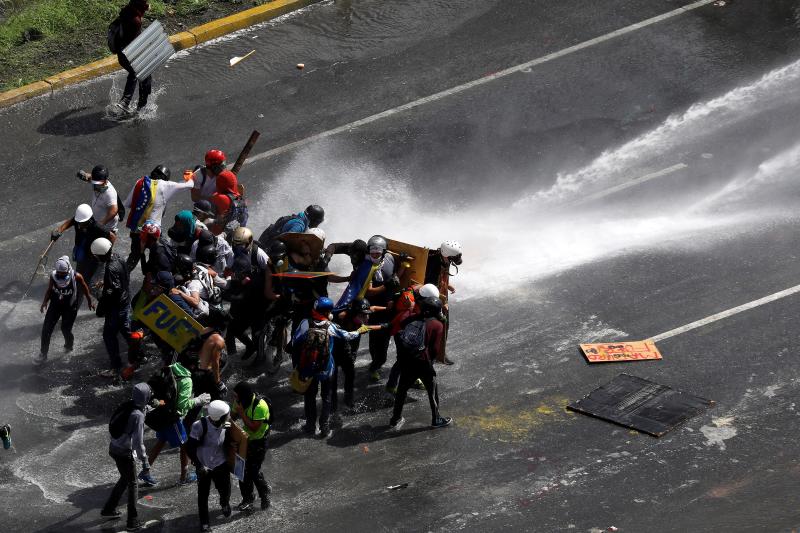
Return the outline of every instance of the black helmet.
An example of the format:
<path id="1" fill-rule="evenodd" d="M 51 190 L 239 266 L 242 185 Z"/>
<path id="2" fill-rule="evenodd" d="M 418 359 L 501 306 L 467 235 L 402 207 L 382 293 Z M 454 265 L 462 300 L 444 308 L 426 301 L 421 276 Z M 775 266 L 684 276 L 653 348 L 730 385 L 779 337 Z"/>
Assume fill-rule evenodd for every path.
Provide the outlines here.
<path id="1" fill-rule="evenodd" d="M 151 179 L 159 179 L 167 181 L 171 180 L 170 179 L 171 173 L 168 167 L 162 164 L 160 164 L 153 169 L 150 175 Z"/>
<path id="2" fill-rule="evenodd" d="M 185 276 L 191 274 L 193 270 L 193 260 L 189 255 L 185 254 L 179 254 L 176 259 L 175 266 L 175 271 Z"/>
<path id="3" fill-rule="evenodd" d="M 199 233 L 198 238 L 198 254 L 200 248 L 206 246 L 214 246 L 215 242 L 214 236 L 212 232 L 206 229 L 204 229 Z"/>
<path id="4" fill-rule="evenodd" d="M 207 216 L 215 216 L 215 210 L 213 206 L 210 201 L 206 200 L 200 200 L 195 202 L 193 206 L 193 213 L 197 219 L 197 213 Z"/>
<path id="5" fill-rule="evenodd" d="M 216 248 L 211 244 L 199 246 L 196 253 L 196 257 L 197 261 L 206 265 L 212 265 L 216 262 L 217 258 L 217 253 Z"/>
<path id="6" fill-rule="evenodd" d="M 369 314 L 372 312 L 370 308 L 370 304 L 368 300 L 364 298 L 357 298 L 350 303 L 350 309 L 353 313 L 358 314 Z"/>
<path id="7" fill-rule="evenodd" d="M 309 222 L 309 227 L 313 228 L 319 226 L 324 220 L 324 210 L 321 206 L 314 204 L 307 207 L 304 212 Z"/>
<path id="8" fill-rule="evenodd" d="M 108 179 L 109 173 L 106 167 L 101 165 L 97 165 L 92 169 L 91 174 L 91 179 L 94 181 L 105 181 Z"/>
<path id="9" fill-rule="evenodd" d="M 272 259 L 280 259 L 286 256 L 288 252 L 286 244 L 284 242 L 275 240 L 270 246 L 268 252 L 268 256 Z"/>
<path id="10" fill-rule="evenodd" d="M 428 317 L 436 317 L 441 313 L 442 309 L 442 302 L 439 298 L 435 297 L 428 297 L 421 300 L 420 305 L 423 316 Z"/>

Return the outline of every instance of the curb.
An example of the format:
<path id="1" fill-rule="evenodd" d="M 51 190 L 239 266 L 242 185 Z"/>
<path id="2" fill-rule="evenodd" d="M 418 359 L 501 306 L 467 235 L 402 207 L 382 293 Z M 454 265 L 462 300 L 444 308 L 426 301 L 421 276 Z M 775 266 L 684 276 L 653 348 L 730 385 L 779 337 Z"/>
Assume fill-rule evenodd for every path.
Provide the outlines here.
<path id="1" fill-rule="evenodd" d="M 270 20 L 320 1 L 321 0 L 274 0 L 268 3 L 201 25 L 171 36 L 169 40 L 173 45 L 176 52 L 194 47 L 202 43 L 265 21 Z M 120 69 L 116 56 L 108 57 L 59 73 L 34 83 L 0 93 L 0 108 L 5 108 L 34 97 L 53 92 L 67 86 L 98 77 Z"/>

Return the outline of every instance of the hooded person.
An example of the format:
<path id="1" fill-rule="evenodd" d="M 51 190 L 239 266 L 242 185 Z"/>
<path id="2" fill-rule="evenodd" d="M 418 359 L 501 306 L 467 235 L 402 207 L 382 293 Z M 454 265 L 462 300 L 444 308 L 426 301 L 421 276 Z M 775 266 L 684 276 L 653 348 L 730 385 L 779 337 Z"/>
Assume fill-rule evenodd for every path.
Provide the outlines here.
<path id="1" fill-rule="evenodd" d="M 120 513 L 116 509 L 124 491 L 128 490 L 127 509 L 127 530 L 131 531 L 139 529 L 142 525 L 138 518 L 136 503 L 138 496 L 138 490 L 136 476 L 136 462 L 140 460 L 144 472 L 149 472 L 149 463 L 144 441 L 144 426 L 146 406 L 150 403 L 152 391 L 148 383 L 137 383 L 133 388 L 131 400 L 122 404 L 112 416 L 109 426 L 111 437 L 109 448 L 109 454 L 115 462 L 120 476 L 102 510 L 101 515 L 108 518 L 120 518 Z"/>
<path id="2" fill-rule="evenodd" d="M 270 506 L 271 487 L 265 479 L 261 469 L 265 457 L 267 445 L 267 438 L 270 428 L 271 415 L 268 402 L 253 391 L 249 383 L 241 381 L 234 388 L 234 411 L 240 419 L 242 427 L 247 435 L 248 441 L 245 465 L 244 478 L 239 484 L 242 500 L 238 507 L 240 511 L 247 511 L 251 509 L 255 499 L 253 492 L 254 485 L 259 495 L 262 511 Z"/>
<path id="3" fill-rule="evenodd" d="M 214 208 L 217 215 L 214 223 L 209 228 L 214 235 L 218 235 L 225 231 L 225 227 L 229 222 L 232 214 L 231 209 L 235 206 L 237 202 L 241 202 L 242 198 L 239 192 L 237 176 L 232 172 L 228 170 L 224 170 L 216 177 L 216 192 L 211 196 L 210 201 Z M 246 225 L 246 220 L 241 225 Z"/>
<path id="4" fill-rule="evenodd" d="M 94 309 L 89 289 L 82 275 L 74 271 L 68 256 L 62 256 L 56 260 L 55 269 L 51 272 L 47 290 L 40 308 L 41 313 L 46 313 L 41 333 L 41 344 L 39 356 L 34 359 L 34 364 L 42 364 L 47 358 L 51 336 L 59 319 L 61 319 L 61 330 L 65 340 L 64 349 L 69 352 L 73 349 L 74 336 L 72 330 L 77 314 L 80 301 L 79 292 L 85 296 L 90 310 Z"/>
<path id="5" fill-rule="evenodd" d="M 167 231 L 168 235 L 175 246 L 178 254 L 190 254 L 192 245 L 198 237 L 195 224 L 195 218 L 191 211 L 187 210 L 181 210 L 175 216 L 173 226 Z"/>

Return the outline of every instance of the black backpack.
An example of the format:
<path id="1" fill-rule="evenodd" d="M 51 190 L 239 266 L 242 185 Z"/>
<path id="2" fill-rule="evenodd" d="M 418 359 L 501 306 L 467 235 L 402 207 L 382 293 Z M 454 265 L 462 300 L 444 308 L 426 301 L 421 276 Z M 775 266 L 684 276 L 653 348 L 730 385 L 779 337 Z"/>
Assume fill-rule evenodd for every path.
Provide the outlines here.
<path id="1" fill-rule="evenodd" d="M 113 53 L 120 53 L 120 43 L 123 31 L 120 17 L 118 17 L 109 24 L 107 31 L 107 43 L 109 50 Z"/>
<path id="2" fill-rule="evenodd" d="M 247 202 L 243 197 L 234 195 L 226 192 L 226 196 L 230 199 L 231 203 L 223 223 L 226 232 L 230 231 L 232 233 L 237 227 L 243 227 L 247 226 L 249 215 Z M 234 222 L 238 223 L 238 226 L 234 223 Z"/>
<path id="3" fill-rule="evenodd" d="M 177 396 L 177 383 L 170 366 L 164 366 L 152 376 L 147 382 L 152 390 L 152 397 L 156 398 L 165 402 L 164 404 L 148 412 L 145 418 L 145 424 L 152 429 L 156 431 L 161 431 L 165 429 L 180 418 L 178 414 L 176 402 Z"/>
<path id="4" fill-rule="evenodd" d="M 127 400 L 118 406 L 112 415 L 109 422 L 109 432 L 112 438 L 116 439 L 123 435 L 126 429 L 131 414 L 135 408 L 133 400 Z"/>
<path id="5" fill-rule="evenodd" d="M 410 322 L 397 334 L 396 341 L 403 354 L 407 356 L 419 356 L 426 350 L 426 341 L 425 337 L 427 321 L 421 318 Z"/>
<path id="6" fill-rule="evenodd" d="M 259 238 L 258 240 L 262 247 L 267 248 L 275 238 L 282 234 L 282 228 L 287 222 L 297 217 L 297 215 L 286 215 L 281 217 L 272 224 L 266 228 Z"/>

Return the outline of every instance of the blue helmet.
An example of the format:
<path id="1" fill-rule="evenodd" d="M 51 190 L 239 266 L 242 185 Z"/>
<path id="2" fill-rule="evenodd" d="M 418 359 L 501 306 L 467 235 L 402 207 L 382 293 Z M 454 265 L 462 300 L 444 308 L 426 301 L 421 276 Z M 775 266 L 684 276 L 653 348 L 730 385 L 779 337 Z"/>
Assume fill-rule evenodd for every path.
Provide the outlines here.
<path id="1" fill-rule="evenodd" d="M 324 296 L 317 299 L 314 305 L 314 310 L 321 314 L 328 314 L 333 311 L 334 306 L 334 302 L 329 298 Z"/>

